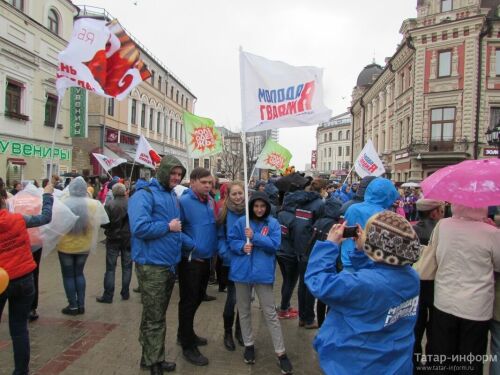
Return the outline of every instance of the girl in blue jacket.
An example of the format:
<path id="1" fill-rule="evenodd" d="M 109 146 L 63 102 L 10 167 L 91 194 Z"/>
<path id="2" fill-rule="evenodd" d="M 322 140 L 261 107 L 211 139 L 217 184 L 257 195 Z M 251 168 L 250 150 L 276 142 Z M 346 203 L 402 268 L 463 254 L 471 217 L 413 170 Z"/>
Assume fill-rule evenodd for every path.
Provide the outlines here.
<path id="1" fill-rule="evenodd" d="M 336 272 L 336 260 L 339 254 L 339 246 L 342 241 L 345 224 L 333 226 L 328 235 L 327 241 L 317 241 L 310 257 L 305 277 L 307 285 L 313 295 L 327 304 L 330 308 L 327 317 L 314 341 L 314 347 L 318 353 L 321 366 L 326 375 L 379 374 L 404 375 L 413 374 L 413 364 L 412 359 L 414 340 L 413 331 L 417 316 L 419 289 L 419 277 L 411 265 L 418 260 L 420 253 L 420 245 L 417 235 L 406 219 L 391 211 L 383 211 L 372 216 L 368 221 L 364 233 L 359 224 L 356 245 L 356 251 L 350 255 L 355 272 Z"/>
<path id="2" fill-rule="evenodd" d="M 245 217 L 240 217 L 228 234 L 231 253 L 229 279 L 235 283 L 237 304 L 240 316 L 240 321 L 243 339 L 245 345 L 244 360 L 247 364 L 255 364 L 255 354 L 251 320 L 251 292 L 254 287 L 258 296 L 265 320 L 271 335 L 275 351 L 278 357 L 278 363 L 283 374 L 292 374 L 292 366 L 286 354 L 282 332 L 275 308 L 273 289 L 276 263 L 276 253 L 281 243 L 281 230 L 277 220 L 270 216 L 271 205 L 266 194 L 261 192 L 255 192 L 249 202 L 250 228 L 245 228 Z"/>

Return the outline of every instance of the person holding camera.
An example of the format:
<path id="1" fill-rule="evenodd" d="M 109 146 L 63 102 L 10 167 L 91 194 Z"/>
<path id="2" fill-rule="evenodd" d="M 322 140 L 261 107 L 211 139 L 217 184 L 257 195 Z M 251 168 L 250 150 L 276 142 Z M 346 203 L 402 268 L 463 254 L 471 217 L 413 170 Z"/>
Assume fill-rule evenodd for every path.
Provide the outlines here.
<path id="1" fill-rule="evenodd" d="M 413 329 L 417 316 L 419 289 L 419 276 L 411 266 L 418 260 L 420 253 L 420 243 L 415 231 L 406 219 L 391 211 L 384 211 L 374 215 L 367 221 L 365 232 L 358 223 L 355 235 L 355 252 L 350 255 L 353 272 L 337 272 L 335 263 L 338 256 L 340 245 L 348 234 L 344 232 L 347 224 L 335 224 L 330 230 L 326 241 L 317 241 L 310 256 L 305 278 L 306 284 L 313 295 L 327 304 L 330 310 L 314 342 L 314 348 L 318 353 L 321 367 L 326 374 L 411 374 L 413 370 L 412 356 L 414 341 Z"/>

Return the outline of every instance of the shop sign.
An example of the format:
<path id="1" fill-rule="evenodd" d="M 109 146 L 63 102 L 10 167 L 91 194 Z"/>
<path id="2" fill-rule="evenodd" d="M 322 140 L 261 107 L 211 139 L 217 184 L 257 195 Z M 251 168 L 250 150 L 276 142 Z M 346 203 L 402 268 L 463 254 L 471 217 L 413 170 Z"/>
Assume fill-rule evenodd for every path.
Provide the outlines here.
<path id="1" fill-rule="evenodd" d="M 87 92 L 85 89 L 78 87 L 70 87 L 70 136 L 74 138 L 80 137 L 83 138 L 87 137 Z"/>
<path id="2" fill-rule="evenodd" d="M 41 158 L 48 159 L 52 159 L 52 150 L 50 146 L 46 146 L 37 144 L 17 142 L 1 139 L 0 140 L 0 154 L 7 154 L 19 156 Z M 57 158 L 61 160 L 71 160 L 71 150 L 58 147 L 54 147 L 54 158 Z"/>
<path id="3" fill-rule="evenodd" d="M 483 151 L 483 156 L 498 156 L 499 154 L 498 148 L 484 148 Z"/>

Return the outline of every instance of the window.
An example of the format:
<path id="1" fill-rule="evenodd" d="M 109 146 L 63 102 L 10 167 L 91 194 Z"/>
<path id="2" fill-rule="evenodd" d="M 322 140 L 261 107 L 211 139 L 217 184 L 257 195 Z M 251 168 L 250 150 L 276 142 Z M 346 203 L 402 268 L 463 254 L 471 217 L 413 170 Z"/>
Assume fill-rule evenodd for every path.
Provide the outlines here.
<path id="1" fill-rule="evenodd" d="M 24 0 L 9 0 L 8 2 L 13 6 L 18 9 L 22 11 L 24 10 Z"/>
<path id="2" fill-rule="evenodd" d="M 338 161 L 340 162 L 337 162 L 337 170 L 341 170 L 342 168 L 342 162 Z"/>
<path id="3" fill-rule="evenodd" d="M 48 27 L 51 32 L 57 35 L 59 35 L 59 17 L 55 10 L 54 9 L 50 9 L 48 15 Z"/>
<path id="4" fill-rule="evenodd" d="M 441 0 L 441 12 L 447 12 L 452 10 L 453 8 L 453 0 Z"/>
<path id="5" fill-rule="evenodd" d="M 179 92 L 180 91 L 176 90 L 176 103 L 180 102 L 179 101 Z"/>
<path id="6" fill-rule="evenodd" d="M 157 114 L 157 130 L 156 130 L 159 134 L 161 131 L 161 114 L 159 111 Z"/>
<path id="7" fill-rule="evenodd" d="M 221 159 L 217 159 L 217 172 L 221 172 L 222 170 L 222 161 Z"/>
<path id="8" fill-rule="evenodd" d="M 141 116 L 141 127 L 144 128 L 145 128 L 145 124 L 146 108 L 146 104 L 142 103 Z"/>
<path id="9" fill-rule="evenodd" d="M 405 73 L 406 72 L 402 71 L 399 76 L 400 77 L 399 82 L 399 94 L 403 93 L 405 90 L 404 84 L 405 82 Z"/>
<path id="10" fill-rule="evenodd" d="M 205 169 L 209 169 L 210 167 L 210 160 L 208 159 L 204 159 L 204 167 Z"/>
<path id="11" fill-rule="evenodd" d="M 328 148 L 328 156 L 331 157 L 332 155 L 331 148 Z"/>
<path id="12" fill-rule="evenodd" d="M 346 140 L 349 140 L 350 138 L 350 130 L 347 130 L 346 133 Z"/>
<path id="13" fill-rule="evenodd" d="M 153 124 L 154 112 L 153 108 L 150 108 L 149 121 L 149 129 L 152 130 L 153 130 Z"/>
<path id="14" fill-rule="evenodd" d="M 172 140 L 173 137 L 173 119 L 170 119 L 170 123 L 169 136 Z"/>
<path id="15" fill-rule="evenodd" d="M 324 142 L 327 142 L 327 135 L 325 132 L 324 137 Z"/>
<path id="16" fill-rule="evenodd" d="M 193 166 L 194 168 L 198 168 L 199 166 L 199 159 L 193 159 Z"/>
<path id="17" fill-rule="evenodd" d="M 455 108 L 440 108 L 431 110 L 431 142 L 448 142 L 453 141 L 454 137 Z"/>
<path id="18" fill-rule="evenodd" d="M 349 156 L 350 154 L 350 146 L 346 146 L 345 153 L 346 156 Z"/>
<path id="19" fill-rule="evenodd" d="M 173 88 L 174 90 L 173 86 L 171 86 L 170 91 L 170 98 L 173 99 Z"/>
<path id="20" fill-rule="evenodd" d="M 153 70 L 151 70 L 151 81 L 150 81 L 153 86 L 154 86 L 155 80 L 155 71 Z"/>
<path id="21" fill-rule="evenodd" d="M 339 131 L 338 134 L 338 140 L 342 140 L 342 131 Z"/>
<path id="22" fill-rule="evenodd" d="M 338 148 L 338 156 L 342 156 L 342 148 L 340 145 Z"/>
<path id="23" fill-rule="evenodd" d="M 58 97 L 54 95 L 48 94 L 47 96 L 47 100 L 45 106 L 45 118 L 44 125 L 47 126 L 54 127 L 55 125 L 55 120 L 57 109 L 57 105 Z"/>
<path id="24" fill-rule="evenodd" d="M 328 171 L 331 171 L 332 169 L 331 162 L 328 162 Z"/>
<path id="25" fill-rule="evenodd" d="M 161 89 L 162 82 L 162 78 L 160 75 L 158 78 L 158 87 L 160 91 Z"/>
<path id="26" fill-rule="evenodd" d="M 451 51 L 443 51 L 439 53 L 438 73 L 438 77 L 449 77 L 451 74 Z"/>
<path id="27" fill-rule="evenodd" d="M 496 75 L 499 76 L 500 76 L 500 49 L 496 49 L 496 67 Z"/>
<path id="28" fill-rule="evenodd" d="M 489 128 L 491 129 L 495 128 L 496 125 L 500 124 L 500 107 L 492 107 L 490 111 L 490 123 Z"/>
<path id="29" fill-rule="evenodd" d="M 178 140 L 178 124 L 179 123 L 175 122 L 175 140 Z"/>
<path id="30" fill-rule="evenodd" d="M 21 115 L 21 100 L 23 88 L 22 84 L 13 81 L 7 80 L 6 99 L 6 112 L 10 115 Z"/>
<path id="31" fill-rule="evenodd" d="M 137 125 L 136 124 L 136 119 L 137 105 L 137 101 L 136 99 L 132 99 L 131 112 L 131 124 Z"/>
<path id="32" fill-rule="evenodd" d="M 186 103 L 185 108 L 188 109 L 189 101 L 188 97 L 187 99 L 186 97 Z"/>
<path id="33" fill-rule="evenodd" d="M 184 102 L 184 96 L 182 93 L 181 98 L 181 106 L 183 106 Z"/>
<path id="34" fill-rule="evenodd" d="M 108 101 L 108 105 L 107 112 L 109 116 L 114 116 L 114 98 L 109 98 Z"/>
<path id="35" fill-rule="evenodd" d="M 327 153 L 327 149 L 325 147 L 323 154 L 324 152 L 324 157 L 326 157 Z"/>
<path id="36" fill-rule="evenodd" d="M 332 134 L 331 131 L 328 135 L 329 141 L 332 141 Z"/>

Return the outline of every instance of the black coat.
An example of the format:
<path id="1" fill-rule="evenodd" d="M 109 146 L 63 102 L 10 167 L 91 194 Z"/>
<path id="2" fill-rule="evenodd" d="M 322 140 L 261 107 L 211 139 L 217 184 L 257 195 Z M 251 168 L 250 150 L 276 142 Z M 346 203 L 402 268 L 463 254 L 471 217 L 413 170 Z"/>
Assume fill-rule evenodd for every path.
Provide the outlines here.
<path id="1" fill-rule="evenodd" d="M 127 211 L 128 207 L 128 198 L 119 196 L 108 202 L 105 208 L 109 218 L 109 223 L 102 226 L 105 230 L 105 234 L 108 242 L 115 243 L 119 243 L 125 247 L 130 247 L 130 234 L 129 219 Z"/>

